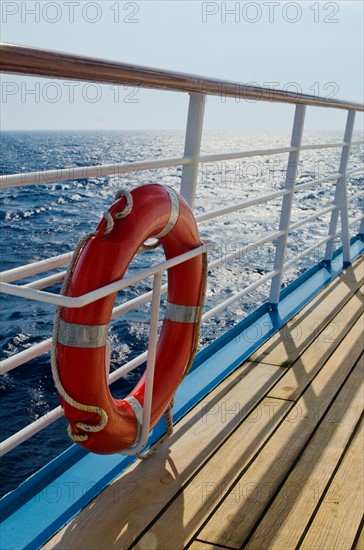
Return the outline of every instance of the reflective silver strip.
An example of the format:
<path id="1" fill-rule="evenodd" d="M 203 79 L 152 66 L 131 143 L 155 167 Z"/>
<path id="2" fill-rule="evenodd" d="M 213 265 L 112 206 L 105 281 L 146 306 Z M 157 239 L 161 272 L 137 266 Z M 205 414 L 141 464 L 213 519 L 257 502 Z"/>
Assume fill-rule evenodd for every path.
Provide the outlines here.
<path id="1" fill-rule="evenodd" d="M 130 405 L 131 409 L 132 408 L 138 423 L 137 430 L 137 434 L 135 442 L 134 441 L 133 446 L 137 444 L 139 442 L 140 438 L 142 425 L 143 415 L 143 407 L 137 399 L 133 396 L 129 396 L 123 399 Z"/>
<path id="2" fill-rule="evenodd" d="M 154 238 L 159 239 L 167 235 L 174 227 L 178 219 L 179 215 L 179 201 L 177 196 L 173 189 L 169 188 L 170 187 L 165 187 L 165 189 L 168 193 L 170 198 L 171 204 L 171 208 L 170 217 L 166 226 L 159 234 L 154 236 Z"/>
<path id="3" fill-rule="evenodd" d="M 102 347 L 106 344 L 109 325 L 85 325 L 69 323 L 61 319 L 60 322 L 58 336 L 58 342 L 66 346 L 81 348 L 95 348 Z"/>
<path id="4" fill-rule="evenodd" d="M 200 314 L 200 306 L 190 306 L 178 305 L 168 302 L 167 302 L 165 319 L 176 322 L 187 323 L 194 323 L 198 322 Z"/>

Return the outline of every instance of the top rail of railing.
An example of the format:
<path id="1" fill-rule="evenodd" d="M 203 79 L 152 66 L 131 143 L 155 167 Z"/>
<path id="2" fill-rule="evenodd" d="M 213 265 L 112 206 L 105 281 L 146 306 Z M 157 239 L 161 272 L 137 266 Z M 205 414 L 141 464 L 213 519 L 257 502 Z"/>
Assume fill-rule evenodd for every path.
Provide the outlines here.
<path id="1" fill-rule="evenodd" d="M 92 82 L 103 84 L 125 85 L 163 90 L 205 94 L 253 100 L 307 105 L 360 111 L 364 111 L 364 105 L 357 103 L 263 87 L 223 80 L 208 78 L 200 76 L 151 68 L 88 57 L 18 45 L 2 43 L 0 47 L 0 70 L 7 73 Z"/>

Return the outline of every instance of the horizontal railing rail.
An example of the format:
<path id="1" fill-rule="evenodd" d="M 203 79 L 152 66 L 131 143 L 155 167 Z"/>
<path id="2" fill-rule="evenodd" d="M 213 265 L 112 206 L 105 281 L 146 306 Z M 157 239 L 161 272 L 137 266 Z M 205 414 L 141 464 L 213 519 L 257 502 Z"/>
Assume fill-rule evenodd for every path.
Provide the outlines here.
<path id="1" fill-rule="evenodd" d="M 65 169 L 51 170 L 45 170 L 33 172 L 23 172 L 19 174 L 0 175 L 0 188 L 4 189 L 8 188 L 55 183 L 72 180 L 94 178 L 99 178 L 109 176 L 114 176 L 177 166 L 184 166 L 192 164 L 193 159 L 186 157 L 181 157 L 177 158 L 156 160 L 148 160 L 137 162 L 103 165 L 75 167 L 70 167 Z M 297 150 L 293 147 L 283 147 L 279 148 L 266 149 L 228 153 L 222 153 L 200 156 L 196 162 L 203 164 L 223 161 L 236 160 L 260 156 L 268 156 L 288 153 Z M 307 145 L 302 146 L 301 150 L 316 150 L 327 148 L 338 148 L 346 145 L 342 143 L 335 144 L 316 144 L 311 146 Z M 364 144 L 364 140 L 357 140 L 350 145 L 359 145 Z M 328 176 L 332 179 L 339 177 L 339 174 Z M 321 181 L 326 181 L 326 178 Z"/>
<path id="2" fill-rule="evenodd" d="M 181 92 L 198 93 L 228 97 L 297 104 L 344 109 L 364 110 L 364 106 L 360 104 L 328 98 L 279 90 L 272 88 L 262 87 L 170 71 L 156 69 L 81 56 L 12 44 L 0 44 L 0 70 L 4 72 L 61 79 L 133 86 L 138 87 Z"/>
<path id="3" fill-rule="evenodd" d="M 214 243 L 207 243 L 195 249 L 161 263 L 139 271 L 138 273 L 126 277 L 78 297 L 71 297 L 37 290 L 24 286 L 13 285 L 0 282 L 0 291 L 12 295 L 51 304 L 62 307 L 75 308 L 81 308 L 104 297 L 108 296 L 150 277 L 204 253 L 208 252 L 214 245 Z"/>
<path id="4" fill-rule="evenodd" d="M 364 191 L 354 192 L 349 196 L 347 190 L 347 178 L 363 172 L 363 167 L 349 167 L 349 155 L 352 147 L 362 145 L 364 140 L 352 140 L 355 112 L 364 110 L 364 106 L 359 104 L 270 89 L 172 72 L 7 44 L 0 44 L 0 70 L 15 74 L 134 86 L 189 93 L 190 100 L 183 155 L 171 158 L 143 160 L 137 162 L 70 167 L 57 170 L 42 170 L 0 176 L 0 184 L 3 189 L 84 179 L 99 178 L 163 169 L 176 166 L 182 167 L 181 192 L 193 209 L 199 165 L 257 157 L 289 154 L 283 188 L 232 204 L 225 201 L 219 209 L 197 213 L 196 218 L 197 224 L 204 224 L 230 214 L 241 213 L 246 209 L 281 199 L 280 218 L 278 227 L 262 237 L 210 261 L 207 267 L 210 271 L 237 260 L 271 242 L 275 249 L 274 264 L 271 270 L 203 313 L 201 322 L 207 322 L 261 286 L 270 283 L 270 302 L 273 308 L 279 301 L 283 275 L 287 269 L 325 245 L 324 260 L 331 261 L 334 243 L 340 236 L 344 261 L 350 261 L 349 229 L 360 224 L 358 233 L 364 234 L 364 214 L 349 220 L 348 205 L 353 211 L 354 203 L 364 197 Z M 63 282 L 66 271 L 61 269 L 67 266 L 73 257 L 71 252 L 7 270 L 1 274 L 1 291 L 11 295 L 65 307 L 80 307 L 151 277 L 154 289 L 114 307 L 112 319 L 151 302 L 151 318 L 148 349 L 111 373 L 108 378 L 110 384 L 147 361 L 148 387 L 141 443 L 130 452 L 136 453 L 147 443 L 151 397 L 158 324 L 160 296 L 166 293 L 167 285 L 161 285 L 162 274 L 171 267 L 216 248 L 218 243 L 207 242 L 194 250 L 170 260 L 166 260 L 81 296 L 73 298 L 42 290 Z M 201 155 L 200 151 L 205 95 L 223 95 L 229 97 L 295 104 L 295 112 L 290 145 L 283 147 L 214 153 Z M 342 142 L 302 144 L 306 106 L 316 106 L 347 110 L 346 127 Z M 309 181 L 297 182 L 297 169 L 301 151 L 341 149 L 341 159 L 336 171 L 318 179 L 307 176 Z M 292 212 L 296 194 L 306 189 L 317 188 L 325 184 L 333 193 L 333 200 L 320 205 L 320 209 L 301 219 L 292 221 Z M 292 234 L 329 215 L 328 233 L 290 259 L 286 257 L 287 245 Z M 52 410 L 5 440 L 1 445 L 1 454 L 5 454 L 61 417 L 63 413 L 60 406 Z M 52 340 L 49 338 L 5 359 L 0 366 L 0 373 L 4 374 L 51 350 Z M 36 278 L 20 285 L 21 279 Z"/>

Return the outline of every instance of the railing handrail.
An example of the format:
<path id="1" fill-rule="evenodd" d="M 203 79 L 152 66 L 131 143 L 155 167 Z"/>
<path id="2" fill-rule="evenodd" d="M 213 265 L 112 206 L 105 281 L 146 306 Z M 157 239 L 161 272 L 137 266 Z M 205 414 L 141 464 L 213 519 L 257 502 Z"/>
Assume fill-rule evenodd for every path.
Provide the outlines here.
<path id="1" fill-rule="evenodd" d="M 364 104 L 329 98 L 259 86 L 183 73 L 152 68 L 60 52 L 13 44 L 0 43 L 0 71 L 15 74 L 91 82 L 102 84 L 127 85 L 144 88 L 204 94 L 245 99 L 325 107 L 360 111 L 364 111 Z"/>

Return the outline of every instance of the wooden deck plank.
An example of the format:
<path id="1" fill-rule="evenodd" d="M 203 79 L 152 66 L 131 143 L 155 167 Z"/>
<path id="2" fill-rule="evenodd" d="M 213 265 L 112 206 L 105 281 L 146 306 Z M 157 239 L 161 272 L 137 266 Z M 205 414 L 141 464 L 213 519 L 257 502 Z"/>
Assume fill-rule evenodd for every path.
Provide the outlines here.
<path id="1" fill-rule="evenodd" d="M 358 319 L 363 310 L 364 304 L 363 296 L 357 291 L 331 321 L 315 339 L 274 387 L 269 394 L 272 398 L 289 399 L 293 400 L 297 399 L 321 367 L 323 363 L 335 350 L 339 343 Z M 362 327 L 364 334 L 364 321 Z"/>
<path id="2" fill-rule="evenodd" d="M 279 367 L 249 363 L 242 366 L 225 380 L 194 409 L 176 425 L 175 432 L 169 442 L 162 446 L 146 461 L 138 462 L 127 472 L 116 480 L 73 520 L 45 545 L 45 548 L 73 549 L 102 549 L 114 547 L 128 548 L 155 517 L 182 488 L 193 474 L 224 441 L 249 412 L 253 405 L 259 401 L 283 372 Z M 181 515 L 176 518 L 182 521 Z"/>
<path id="3" fill-rule="evenodd" d="M 196 536 L 201 539 L 214 544 L 219 544 L 239 548 L 246 539 L 275 492 L 304 448 L 316 426 L 327 410 L 335 394 L 358 359 L 362 343 L 362 323 L 358 321 L 336 350 L 335 356 L 330 358 L 281 425 L 254 461 L 249 469 L 245 471 L 239 481 L 225 499 L 221 503 L 210 520 Z"/>
<path id="4" fill-rule="evenodd" d="M 333 281 L 286 325 L 269 339 L 262 347 L 250 356 L 249 360 L 257 362 L 288 366 L 292 364 L 317 336 L 325 326 L 329 324 L 334 317 L 351 297 L 364 283 L 364 258 L 359 258 L 345 273 Z"/>
<path id="5" fill-rule="evenodd" d="M 320 548 L 320 550 L 350 550 L 355 539 L 363 514 L 364 482 L 362 474 L 364 470 L 364 459 L 363 454 L 364 442 L 363 421 L 357 430 L 349 448 L 344 457 L 334 478 L 329 491 L 333 497 L 323 501 L 303 541 L 301 548 L 305 550 L 310 550 L 314 548 Z M 355 475 L 359 471 L 361 475 Z"/>
<path id="6" fill-rule="evenodd" d="M 251 538 L 246 548 L 250 550 L 260 550 L 264 548 L 278 550 L 296 548 L 299 541 L 314 512 L 321 497 L 328 485 L 337 465 L 340 460 L 360 418 L 363 410 L 363 371 L 364 361 L 362 356 L 341 392 L 304 452 L 302 456 L 285 482 Z M 337 491 L 334 484 L 324 499 L 325 504 L 335 498 Z"/>
<path id="7" fill-rule="evenodd" d="M 293 404 L 289 402 L 280 400 L 264 399 L 251 413 L 218 451 L 211 458 L 192 480 L 151 527 L 147 534 L 147 538 L 151 532 L 158 542 L 158 548 L 167 548 L 173 539 L 173 549 L 177 550 L 184 548 L 196 531 L 200 527 L 223 496 L 227 493 L 241 471 L 252 459 L 262 446 L 285 414 Z M 142 550 L 146 545 L 146 541 L 142 538 L 135 548 Z M 185 445 L 189 445 L 188 437 Z"/>
<path id="8" fill-rule="evenodd" d="M 294 547 L 299 531 L 306 528 L 312 514 L 314 489 L 323 490 L 334 468 L 335 457 L 339 456 L 358 412 L 358 396 L 345 402 L 343 395 L 359 385 L 357 374 L 349 377 L 335 402 L 333 398 L 361 353 L 363 320 L 357 320 L 362 306 L 360 297 L 364 287 L 359 288 L 364 266 L 363 258 L 336 280 L 294 318 L 282 334 L 292 336 L 290 345 L 276 337 L 224 381 L 176 425 L 173 437 L 148 460 L 137 463 L 115 481 L 49 542 L 44 548 L 101 550 L 108 548 L 148 550 L 177 550 L 185 547 L 202 550 L 240 547 L 252 531 L 256 529 L 249 543 L 252 548 L 275 548 L 281 550 Z M 309 480 L 293 504 L 283 500 L 283 493 L 303 483 L 306 474 Z M 334 322 L 338 325 L 337 342 L 319 342 L 332 336 L 330 327 Z M 280 368 L 292 363 L 297 353 L 303 354 L 289 370 Z M 299 324 L 303 331 L 298 343 L 293 341 Z M 351 534 L 354 543 L 359 528 L 358 524 Z M 252 358 L 262 358 L 262 363 L 253 363 Z M 340 424 L 329 422 L 338 415 Z M 262 546 L 253 546 L 260 539 L 264 541 Z M 360 537 L 355 545 L 358 550 L 362 541 Z M 279 512 L 285 521 L 280 527 Z M 291 536 L 283 533 L 287 528 L 292 531 Z M 316 461 L 320 453 L 320 440 L 323 456 Z M 317 427 L 326 413 L 325 420 Z"/>

